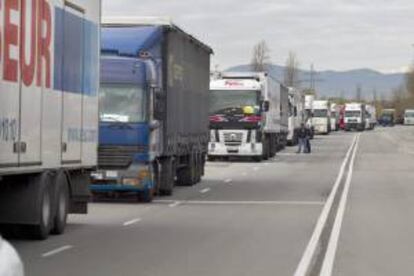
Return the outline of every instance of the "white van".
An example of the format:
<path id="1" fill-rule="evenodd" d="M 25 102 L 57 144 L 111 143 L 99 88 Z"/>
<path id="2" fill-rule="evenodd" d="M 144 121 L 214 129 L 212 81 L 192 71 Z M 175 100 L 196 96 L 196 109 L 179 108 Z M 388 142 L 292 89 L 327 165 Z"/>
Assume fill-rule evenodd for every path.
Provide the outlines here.
<path id="1" fill-rule="evenodd" d="M 406 111 L 405 109 L 404 116 L 404 125 L 414 125 L 414 109 L 407 109 Z"/>

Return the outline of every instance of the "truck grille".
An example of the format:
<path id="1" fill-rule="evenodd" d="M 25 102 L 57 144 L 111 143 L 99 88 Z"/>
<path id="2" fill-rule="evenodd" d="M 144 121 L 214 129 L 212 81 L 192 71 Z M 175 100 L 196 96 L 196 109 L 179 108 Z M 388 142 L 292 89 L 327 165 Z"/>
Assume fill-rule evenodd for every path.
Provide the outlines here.
<path id="1" fill-rule="evenodd" d="M 239 133 L 233 132 L 235 133 L 224 133 L 224 142 L 226 146 L 240 146 L 242 143 L 243 137 L 243 133 Z"/>
<path id="2" fill-rule="evenodd" d="M 99 146 L 98 151 L 98 164 L 99 168 L 104 169 L 120 169 L 129 167 L 133 160 L 134 155 L 138 153 L 143 153 L 147 152 L 147 146 Z"/>

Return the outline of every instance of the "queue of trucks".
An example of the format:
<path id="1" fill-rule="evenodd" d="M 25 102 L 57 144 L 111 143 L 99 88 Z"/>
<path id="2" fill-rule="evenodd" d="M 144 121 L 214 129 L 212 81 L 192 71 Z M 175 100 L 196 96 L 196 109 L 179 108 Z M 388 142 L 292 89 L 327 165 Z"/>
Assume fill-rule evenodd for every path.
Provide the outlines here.
<path id="1" fill-rule="evenodd" d="M 342 107 L 284 85 L 265 72 L 224 72 L 210 80 L 210 57 L 213 53 L 212 49 L 168 20 L 148 18 L 108 18 L 101 23 L 101 0 L 77 1 L 33 1 L 31 5 L 26 5 L 27 0 L 19 0 L 0 7 L 0 16 L 5 24 L 0 26 L 0 40 L 4 45 L 0 49 L 0 172 L 0 225 L 23 226 L 29 236 L 39 239 L 64 232 L 69 212 L 85 214 L 90 196 L 133 194 L 142 202 L 151 202 L 155 195 L 171 195 L 175 185 L 190 186 L 199 182 L 204 174 L 206 160 L 227 157 L 247 157 L 257 161 L 267 160 L 286 146 L 298 144 L 298 131 L 304 123 L 313 133 L 327 134 L 342 127 L 347 130 L 373 129 L 376 123 L 375 107 L 353 102 Z M 406 124 L 414 124 L 414 110 L 408 110 L 405 115 Z M 383 114 L 384 121 L 392 122 L 392 111 Z M 12 14 L 21 15 L 21 21 L 12 20 Z"/>

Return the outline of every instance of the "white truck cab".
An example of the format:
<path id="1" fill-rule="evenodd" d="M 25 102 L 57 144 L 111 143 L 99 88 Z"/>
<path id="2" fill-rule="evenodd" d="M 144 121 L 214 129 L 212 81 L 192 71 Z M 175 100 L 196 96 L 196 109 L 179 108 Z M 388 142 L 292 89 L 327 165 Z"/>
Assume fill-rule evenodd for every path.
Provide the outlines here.
<path id="1" fill-rule="evenodd" d="M 331 116 L 331 112 L 330 108 L 329 101 L 325 100 L 317 100 L 313 102 L 313 113 L 312 124 L 315 130 L 316 135 L 317 134 L 329 134 L 331 130 L 331 124 L 330 120 Z"/>
<path id="2" fill-rule="evenodd" d="M 414 109 L 407 109 L 406 111 L 405 109 L 404 116 L 404 125 L 414 125 Z"/>
<path id="3" fill-rule="evenodd" d="M 210 81 L 209 109 L 210 115 L 210 140 L 208 154 L 210 159 L 217 157 L 241 156 L 250 157 L 258 161 L 272 157 L 276 154 L 277 149 L 286 145 L 288 126 L 288 90 L 264 72 L 229 72 L 223 74 L 217 79 Z"/>
<path id="4" fill-rule="evenodd" d="M 345 114 L 344 118 L 345 122 L 345 129 L 346 131 L 355 130 L 361 131 L 365 130 L 366 124 L 366 111 L 365 104 L 359 103 L 347 103 L 345 106 Z"/>

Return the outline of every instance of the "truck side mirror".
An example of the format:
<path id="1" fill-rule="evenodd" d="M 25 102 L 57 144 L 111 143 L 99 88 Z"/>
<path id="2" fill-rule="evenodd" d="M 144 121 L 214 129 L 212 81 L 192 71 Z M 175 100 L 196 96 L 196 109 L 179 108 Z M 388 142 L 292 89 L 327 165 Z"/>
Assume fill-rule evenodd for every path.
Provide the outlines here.
<path id="1" fill-rule="evenodd" d="M 159 87 L 154 87 L 153 89 L 152 87 L 153 99 L 153 116 L 155 120 L 162 120 L 164 119 L 165 111 L 165 97 L 162 91 Z"/>
<path id="2" fill-rule="evenodd" d="M 264 112 L 268 112 L 270 109 L 270 102 L 268 101 L 263 101 L 262 104 L 262 111 Z"/>

